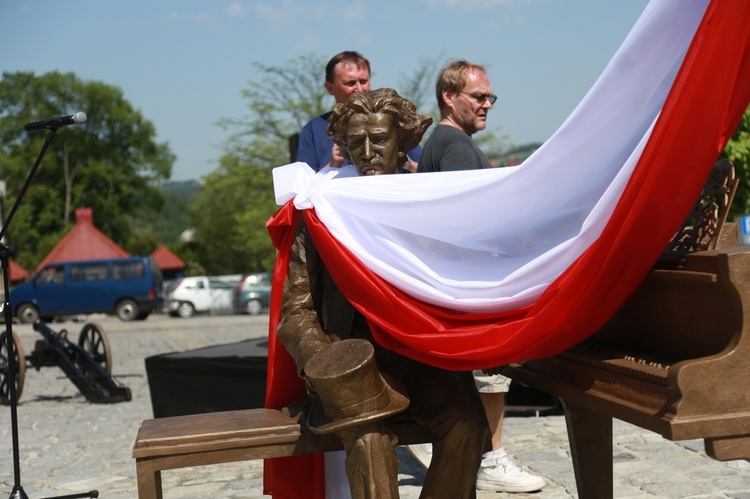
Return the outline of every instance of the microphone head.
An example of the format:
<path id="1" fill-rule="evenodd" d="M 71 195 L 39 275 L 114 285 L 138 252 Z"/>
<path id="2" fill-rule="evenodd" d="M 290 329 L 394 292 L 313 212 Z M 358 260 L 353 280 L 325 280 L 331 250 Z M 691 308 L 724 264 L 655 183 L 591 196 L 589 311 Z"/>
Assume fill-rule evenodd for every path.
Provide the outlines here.
<path id="1" fill-rule="evenodd" d="M 86 123 L 87 119 L 87 117 L 85 113 L 81 112 L 76 112 L 72 117 L 72 122 L 73 120 L 74 124 L 79 125 Z"/>

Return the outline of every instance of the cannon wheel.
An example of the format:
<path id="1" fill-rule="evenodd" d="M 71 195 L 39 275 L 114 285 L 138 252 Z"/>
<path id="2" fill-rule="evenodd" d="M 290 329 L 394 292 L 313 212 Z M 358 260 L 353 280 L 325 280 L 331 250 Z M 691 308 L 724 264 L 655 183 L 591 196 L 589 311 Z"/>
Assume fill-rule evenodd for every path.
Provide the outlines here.
<path id="1" fill-rule="evenodd" d="M 7 334 L 5 331 L 0 334 L 0 402 L 4 405 L 10 405 L 11 401 L 10 387 L 9 358 L 7 344 Z M 25 372 L 26 368 L 24 352 L 20 341 L 16 334 L 12 332 L 13 346 L 13 350 L 16 368 L 15 393 L 17 402 L 20 398 L 22 393 L 25 377 Z"/>
<path id="2" fill-rule="evenodd" d="M 107 336 L 101 325 L 94 323 L 87 323 L 82 329 L 77 343 L 81 347 L 111 376 L 112 364 L 111 350 Z"/>

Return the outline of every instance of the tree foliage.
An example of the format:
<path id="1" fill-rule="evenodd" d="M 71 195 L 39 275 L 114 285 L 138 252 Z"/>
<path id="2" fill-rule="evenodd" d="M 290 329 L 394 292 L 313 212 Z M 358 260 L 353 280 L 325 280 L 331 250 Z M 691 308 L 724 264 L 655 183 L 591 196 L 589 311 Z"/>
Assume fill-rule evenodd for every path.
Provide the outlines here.
<path id="1" fill-rule="evenodd" d="M 71 227 L 74 209 L 81 207 L 92 207 L 97 227 L 119 244 L 126 246 L 131 232 L 130 216 L 136 207 L 159 209 L 162 197 L 156 185 L 170 177 L 174 157 L 167 144 L 155 142 L 156 130 L 125 98 L 119 88 L 96 81 L 81 81 L 72 73 L 51 72 L 37 77 L 33 72 L 6 73 L 0 82 L 0 175 L 10 187 L 9 192 L 17 192 L 17 187 L 23 184 L 47 137 L 47 132 L 27 133 L 23 131 L 24 123 L 50 117 L 68 115 L 82 110 L 89 116 L 86 125 L 60 128 L 51 143 L 8 231 L 11 242 L 18 253 L 19 264 L 32 269 Z M 7 211 L 16 199 L 7 195 L 4 202 Z"/>
<path id="2" fill-rule="evenodd" d="M 163 205 L 161 211 L 155 215 L 152 210 L 136 210 L 132 218 L 134 225 L 154 235 L 156 240 L 156 245 L 165 245 L 173 251 L 177 248 L 182 234 L 193 226 L 191 212 L 202 186 L 197 180 L 187 180 L 183 181 L 165 182 L 159 187 L 163 197 Z M 177 253 L 181 256 L 184 249 L 180 248 Z M 129 250 L 130 254 L 140 254 Z"/>
<path id="3" fill-rule="evenodd" d="M 731 210 L 731 216 L 734 217 L 750 213 L 750 107 L 748 107 L 732 137 L 723 151 L 722 156 L 730 160 L 734 165 L 739 184 Z"/>
<path id="4" fill-rule="evenodd" d="M 437 55 L 429 58 L 420 58 L 412 73 L 407 75 L 402 75 L 399 81 L 399 89 L 396 89 L 402 96 L 414 103 L 420 113 L 430 115 L 436 124 L 440 120 L 440 115 L 435 94 L 435 90 L 436 80 L 441 68 L 440 67 L 442 56 Z"/>
<path id="5" fill-rule="evenodd" d="M 240 93 L 247 101 L 248 114 L 241 120 L 221 119 L 218 125 L 236 130 L 229 142 L 233 144 L 244 138 L 272 140 L 286 149 L 288 137 L 298 131 L 313 117 L 330 110 L 331 105 L 330 98 L 323 85 L 323 77 L 327 61 L 318 56 L 311 54 L 293 59 L 280 66 L 274 66 L 257 63 L 253 64 L 263 75 L 260 81 L 248 80 L 248 87 Z"/>
<path id="6" fill-rule="evenodd" d="M 195 207 L 194 213 L 196 241 L 196 257 L 209 274 L 255 273 L 272 269 L 275 256 L 275 251 L 265 229 L 265 223 L 277 208 L 274 200 L 271 169 L 268 164 L 259 159 L 258 150 L 263 146 L 255 140 L 245 151 L 239 150 L 223 155 L 218 169 L 207 176 Z"/>
<path id="7" fill-rule="evenodd" d="M 322 83 L 326 60 L 314 55 L 297 57 L 280 66 L 255 65 L 263 75 L 259 81 L 250 81 L 242 93 L 247 102 L 247 114 L 240 120 L 223 119 L 217 124 L 233 131 L 217 169 L 206 177 L 193 214 L 195 233 L 194 247 L 199 261 L 207 272 L 214 274 L 270 271 L 273 267 L 275 252 L 265 227 L 266 220 L 278 209 L 274 200 L 271 169 L 289 162 L 289 138 L 300 130 L 308 120 L 330 109 L 331 103 Z"/>

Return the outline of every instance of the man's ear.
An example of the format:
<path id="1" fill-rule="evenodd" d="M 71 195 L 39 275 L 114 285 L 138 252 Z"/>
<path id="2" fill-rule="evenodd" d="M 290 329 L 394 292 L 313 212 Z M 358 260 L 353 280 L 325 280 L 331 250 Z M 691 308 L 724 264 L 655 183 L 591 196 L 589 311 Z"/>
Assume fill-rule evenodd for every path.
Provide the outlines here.
<path id="1" fill-rule="evenodd" d="M 454 99 L 458 96 L 458 92 L 454 92 L 447 90 L 443 90 L 442 93 L 442 97 L 445 104 L 452 109 L 454 106 Z"/>
<path id="2" fill-rule="evenodd" d="M 324 85 L 326 89 L 330 95 L 333 95 L 333 85 L 331 82 L 327 81 L 325 81 Z"/>

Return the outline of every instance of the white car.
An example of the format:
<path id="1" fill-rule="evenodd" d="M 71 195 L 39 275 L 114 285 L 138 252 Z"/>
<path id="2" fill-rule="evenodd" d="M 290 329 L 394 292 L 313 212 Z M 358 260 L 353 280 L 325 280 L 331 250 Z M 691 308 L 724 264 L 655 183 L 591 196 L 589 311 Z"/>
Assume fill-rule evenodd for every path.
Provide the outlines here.
<path id="1" fill-rule="evenodd" d="M 226 281 L 216 278 L 199 276 L 197 277 L 185 277 L 178 280 L 172 287 L 167 296 L 165 306 L 168 313 L 173 316 L 179 316 L 185 318 L 191 317 L 195 313 L 209 313 L 213 314 L 224 313 L 233 313 L 234 286 Z"/>

